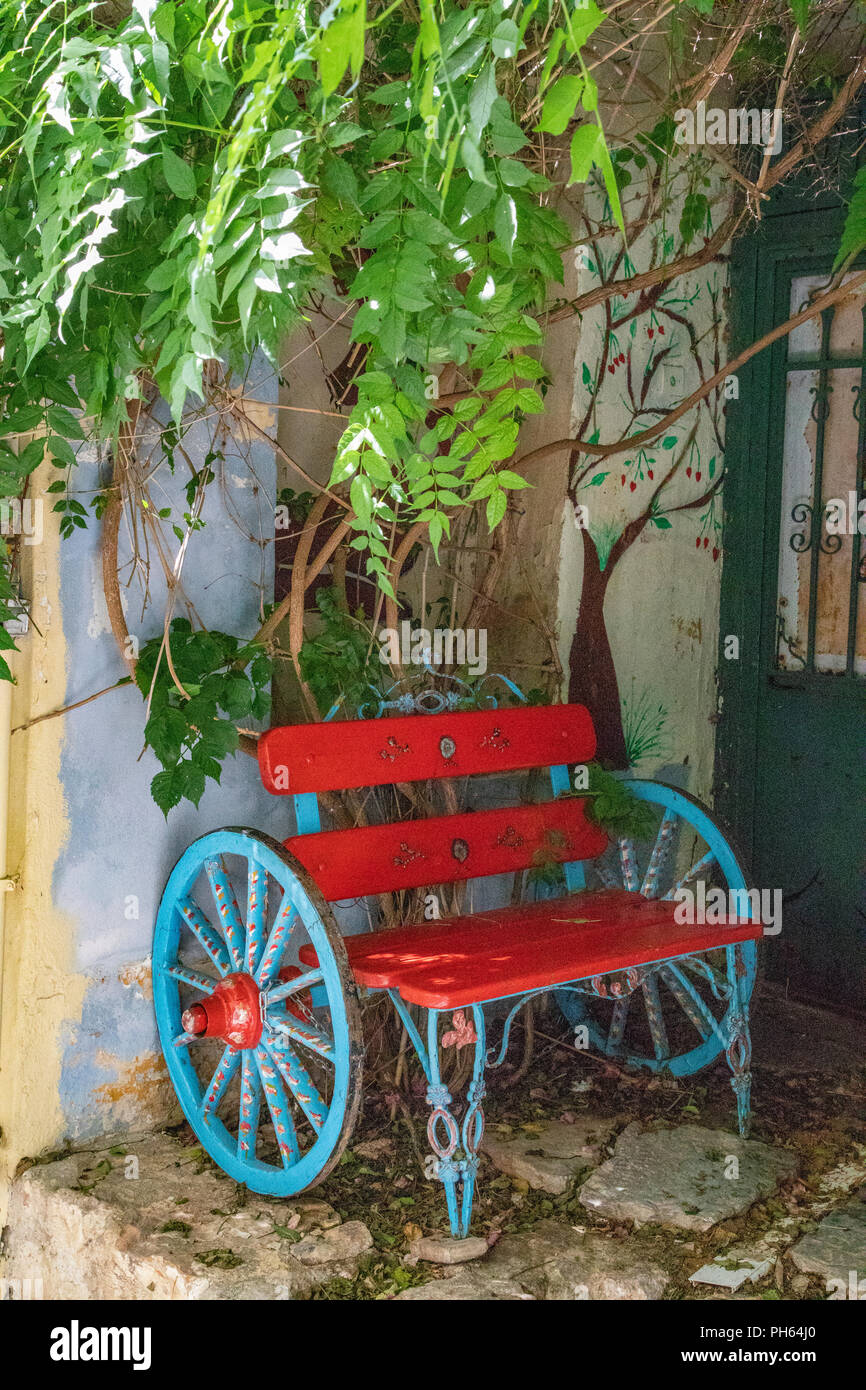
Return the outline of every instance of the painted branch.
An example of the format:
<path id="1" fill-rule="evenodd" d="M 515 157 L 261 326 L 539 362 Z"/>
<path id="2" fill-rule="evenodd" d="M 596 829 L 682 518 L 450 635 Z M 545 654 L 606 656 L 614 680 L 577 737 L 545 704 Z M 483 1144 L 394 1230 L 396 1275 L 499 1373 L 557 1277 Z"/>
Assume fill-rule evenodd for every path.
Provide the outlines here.
<path id="1" fill-rule="evenodd" d="M 733 358 L 660 421 L 628 439 L 609 444 L 594 443 L 580 439 L 563 439 L 540 447 L 512 463 L 513 468 L 523 468 L 563 450 L 571 450 L 603 457 L 610 457 L 644 445 L 659 437 L 728 377 L 768 346 L 779 339 L 788 335 L 797 327 L 822 313 L 827 308 L 843 300 L 866 284 L 866 271 L 858 276 L 817 299 L 807 308 L 775 328 Z"/>

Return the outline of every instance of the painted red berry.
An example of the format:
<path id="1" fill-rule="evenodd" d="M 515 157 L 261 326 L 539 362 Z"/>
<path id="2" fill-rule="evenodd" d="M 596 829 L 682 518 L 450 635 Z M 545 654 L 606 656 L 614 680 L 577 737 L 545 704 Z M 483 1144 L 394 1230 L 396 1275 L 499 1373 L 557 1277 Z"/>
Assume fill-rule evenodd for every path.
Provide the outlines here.
<path id="1" fill-rule="evenodd" d="M 701 543 L 701 538 L 699 535 L 696 539 L 696 548 L 700 549 Z"/>
<path id="2" fill-rule="evenodd" d="M 648 477 L 651 481 L 654 477 L 654 474 L 652 469 L 648 469 Z"/>
<path id="3" fill-rule="evenodd" d="M 613 374 L 615 371 L 615 366 L 614 364 L 610 364 L 609 363 L 608 368 L 609 373 Z"/>
<path id="4" fill-rule="evenodd" d="M 621 353 L 617 360 L 620 363 L 625 363 L 626 359 L 624 353 Z"/>
<path id="5" fill-rule="evenodd" d="M 660 335 L 664 336 L 665 332 L 664 326 L 663 325 L 659 325 L 658 327 L 658 331 Z"/>
<path id="6" fill-rule="evenodd" d="M 696 481 L 700 481 L 702 475 L 700 470 L 695 473 L 695 477 Z"/>
<path id="7" fill-rule="evenodd" d="M 647 334 L 648 338 L 652 339 L 654 335 L 654 328 L 647 328 Z"/>
<path id="8" fill-rule="evenodd" d="M 622 473 L 621 478 L 621 485 L 624 486 L 626 481 L 626 475 Z"/>
<path id="9" fill-rule="evenodd" d="M 709 545 L 709 536 L 704 536 L 703 543 L 704 549 L 707 549 Z"/>
<path id="10" fill-rule="evenodd" d="M 630 490 L 632 491 L 636 490 L 637 485 L 635 481 L 631 481 L 630 484 Z"/>
<path id="11" fill-rule="evenodd" d="M 689 465 L 686 470 L 686 475 L 687 477 L 691 477 L 692 473 L 692 469 Z"/>
<path id="12" fill-rule="evenodd" d="M 713 561 L 717 561 L 719 557 L 719 548 L 714 546 L 712 551 Z"/>

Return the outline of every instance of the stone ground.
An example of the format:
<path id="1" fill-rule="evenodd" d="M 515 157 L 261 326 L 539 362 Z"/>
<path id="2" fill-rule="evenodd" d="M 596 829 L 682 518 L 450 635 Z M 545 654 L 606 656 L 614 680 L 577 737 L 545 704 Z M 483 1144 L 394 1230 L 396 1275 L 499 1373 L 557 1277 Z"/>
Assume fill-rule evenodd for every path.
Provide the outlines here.
<path id="1" fill-rule="evenodd" d="M 462 1263 L 431 1263 L 449 1256 L 442 1188 L 423 1179 L 425 1108 L 418 1096 L 396 1099 L 368 1090 L 362 1122 L 340 1165 L 315 1192 L 291 1200 L 265 1200 L 238 1186 L 215 1168 L 186 1128 L 23 1163 L 13 1188 L 9 1223 L 3 1237 L 6 1279 L 42 1279 L 47 1298 L 340 1299 L 456 1300 L 823 1299 L 866 1295 L 866 1025 L 787 1002 L 768 987 L 754 1007 L 754 1125 L 750 1141 L 737 1138 L 726 1065 L 685 1081 L 629 1074 L 607 1062 L 576 1054 L 563 1042 L 554 1011 L 538 1017 L 533 1064 L 515 1086 L 504 1067 L 486 1105 L 488 1126 L 472 1229 L 474 1260 Z"/>

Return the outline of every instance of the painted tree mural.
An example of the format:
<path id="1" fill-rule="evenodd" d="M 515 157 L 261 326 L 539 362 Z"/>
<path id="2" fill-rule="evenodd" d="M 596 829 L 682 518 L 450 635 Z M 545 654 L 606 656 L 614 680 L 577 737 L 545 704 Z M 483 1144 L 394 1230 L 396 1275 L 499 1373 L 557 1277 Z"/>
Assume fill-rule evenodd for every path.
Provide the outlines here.
<path id="1" fill-rule="evenodd" d="M 677 523 L 695 525 L 695 544 L 712 564 L 720 560 L 725 398 L 737 392 L 736 377 L 712 390 L 666 434 L 629 448 L 605 464 L 576 448 L 571 453 L 568 493 L 582 536 L 582 583 L 579 610 L 569 660 L 568 698 L 590 706 L 598 729 L 600 755 L 618 768 L 628 764 L 621 698 L 605 617 L 605 599 L 612 576 L 647 527 L 666 533 Z M 664 418 L 672 403 L 706 384 L 723 359 L 724 255 L 675 285 L 661 282 L 629 295 L 608 297 L 584 318 L 581 335 L 576 438 L 597 444 L 602 433 L 627 440 Z M 684 255 L 697 235 L 708 244 L 721 192 L 711 183 L 712 161 L 698 154 L 668 165 L 668 212 L 676 214 L 669 232 L 663 218 L 643 231 L 629 249 L 607 250 L 601 231 L 611 216 L 601 191 L 591 187 L 583 208 L 584 235 L 575 255 L 592 284 L 610 286 L 623 276 L 651 270 L 673 254 Z M 634 201 L 644 206 L 666 150 L 648 141 L 648 155 L 641 169 L 626 155 L 617 162 L 621 180 L 630 175 L 625 209 Z M 654 138 L 664 142 L 670 127 L 661 126 Z"/>

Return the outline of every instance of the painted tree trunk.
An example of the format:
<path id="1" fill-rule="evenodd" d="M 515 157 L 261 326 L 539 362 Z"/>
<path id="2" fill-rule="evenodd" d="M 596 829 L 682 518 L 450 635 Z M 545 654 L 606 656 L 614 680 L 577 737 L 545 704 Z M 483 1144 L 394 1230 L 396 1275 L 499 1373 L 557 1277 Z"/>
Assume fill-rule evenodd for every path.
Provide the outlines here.
<path id="1" fill-rule="evenodd" d="M 604 600 L 613 565 L 602 571 L 596 546 L 588 532 L 583 531 L 583 581 L 577 625 L 570 652 L 569 701 L 587 705 L 593 718 L 598 739 L 597 758 L 612 768 L 623 769 L 628 766 L 617 677 L 604 617 Z"/>

